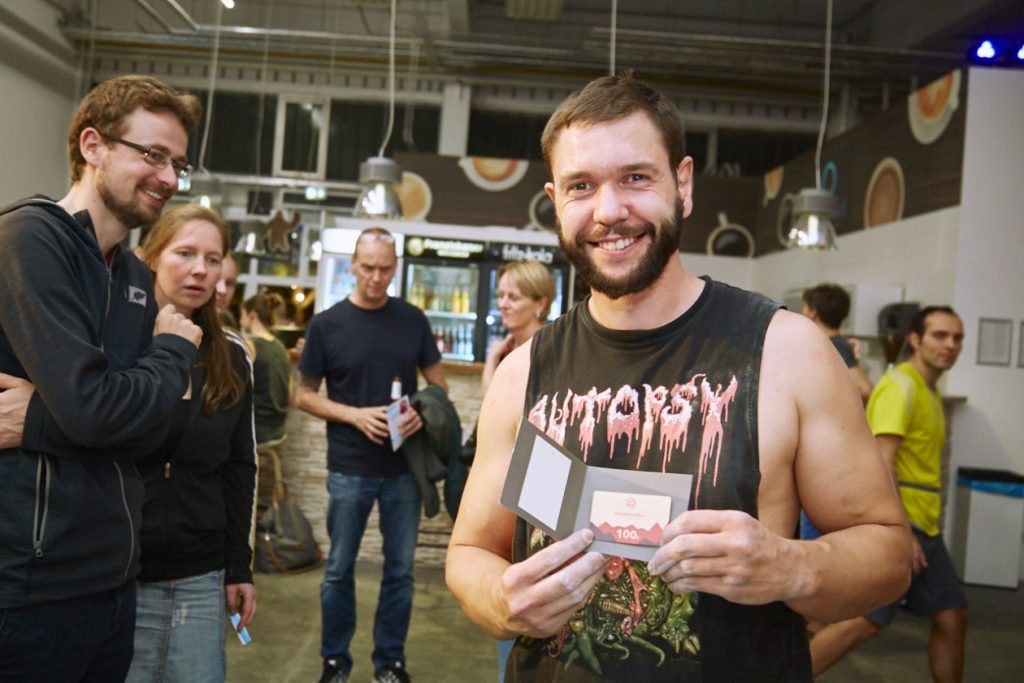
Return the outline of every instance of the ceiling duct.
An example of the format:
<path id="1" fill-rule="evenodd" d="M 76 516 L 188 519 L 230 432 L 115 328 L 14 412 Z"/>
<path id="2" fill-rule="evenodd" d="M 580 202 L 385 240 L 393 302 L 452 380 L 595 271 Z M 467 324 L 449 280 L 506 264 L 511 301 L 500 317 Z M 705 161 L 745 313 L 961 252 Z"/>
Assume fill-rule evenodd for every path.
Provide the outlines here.
<path id="1" fill-rule="evenodd" d="M 563 5 L 563 0 L 506 0 L 506 16 L 511 19 L 521 19 L 545 21 L 555 21 L 559 19 Z"/>

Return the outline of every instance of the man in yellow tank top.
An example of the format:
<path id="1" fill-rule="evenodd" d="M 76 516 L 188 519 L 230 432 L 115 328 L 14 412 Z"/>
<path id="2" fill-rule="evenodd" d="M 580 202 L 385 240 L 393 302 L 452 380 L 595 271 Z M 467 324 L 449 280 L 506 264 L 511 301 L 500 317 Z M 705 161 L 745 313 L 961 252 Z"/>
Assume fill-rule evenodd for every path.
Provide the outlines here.
<path id="1" fill-rule="evenodd" d="M 907 340 L 912 350 L 911 358 L 886 374 L 875 388 L 867 405 L 867 417 L 882 454 L 892 469 L 905 514 L 914 534 L 914 578 L 904 600 L 917 614 L 930 616 L 933 623 L 929 646 L 930 667 L 935 681 L 961 681 L 963 676 L 964 645 L 967 622 L 967 604 L 939 528 L 941 505 L 941 455 L 945 438 L 945 421 L 941 399 L 936 389 L 937 381 L 956 361 L 962 347 L 963 323 L 950 307 L 925 307 L 913 319 Z M 876 635 L 893 620 L 903 600 L 863 616 L 826 626 L 810 642 L 815 675 L 820 674 L 856 646 Z"/>

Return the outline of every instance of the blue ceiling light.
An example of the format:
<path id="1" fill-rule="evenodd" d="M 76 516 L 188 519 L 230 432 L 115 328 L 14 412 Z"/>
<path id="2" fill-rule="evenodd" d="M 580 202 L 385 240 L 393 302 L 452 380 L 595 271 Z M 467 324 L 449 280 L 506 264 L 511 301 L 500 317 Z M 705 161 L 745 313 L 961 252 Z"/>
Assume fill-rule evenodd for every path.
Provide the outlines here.
<path id="1" fill-rule="evenodd" d="M 967 55 L 967 61 L 979 65 L 989 65 L 1018 68 L 1024 65 L 1024 41 L 1019 34 L 1001 34 L 982 38 L 972 45 Z"/>

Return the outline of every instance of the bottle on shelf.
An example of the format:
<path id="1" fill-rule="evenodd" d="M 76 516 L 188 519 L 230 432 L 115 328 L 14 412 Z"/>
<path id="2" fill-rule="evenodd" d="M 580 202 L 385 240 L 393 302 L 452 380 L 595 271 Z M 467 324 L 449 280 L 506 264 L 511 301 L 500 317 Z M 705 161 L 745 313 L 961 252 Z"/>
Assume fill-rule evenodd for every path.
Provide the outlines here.
<path id="1" fill-rule="evenodd" d="M 451 313 L 461 313 L 461 301 L 460 288 L 454 286 L 451 290 L 449 298 L 449 305 Z"/>
<path id="2" fill-rule="evenodd" d="M 455 354 L 458 356 L 465 356 L 465 345 L 464 330 L 462 325 L 459 325 L 456 329 L 456 339 Z"/>
<path id="3" fill-rule="evenodd" d="M 443 334 L 441 330 L 437 328 L 435 328 L 433 333 L 436 345 L 439 353 L 443 354 L 445 351 Z"/>

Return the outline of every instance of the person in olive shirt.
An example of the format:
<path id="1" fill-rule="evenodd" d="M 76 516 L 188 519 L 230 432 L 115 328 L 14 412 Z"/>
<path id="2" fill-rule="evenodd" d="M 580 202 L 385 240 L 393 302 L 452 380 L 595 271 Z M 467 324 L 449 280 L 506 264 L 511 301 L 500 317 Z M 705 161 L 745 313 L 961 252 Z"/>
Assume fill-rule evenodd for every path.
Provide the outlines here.
<path id="1" fill-rule="evenodd" d="M 856 646 L 880 633 L 895 617 L 902 603 L 932 620 L 928 657 L 935 682 L 962 681 L 968 612 L 966 599 L 938 526 L 941 510 L 941 457 L 946 434 L 943 406 L 935 385 L 944 372 L 954 365 L 963 346 L 963 323 L 951 307 L 935 306 L 921 309 L 912 320 L 906 341 L 913 351 L 910 360 L 894 368 L 879 381 L 867 405 L 867 416 L 880 450 L 895 479 L 905 514 L 914 534 L 913 553 L 914 578 L 904 598 L 861 617 L 825 626 L 810 642 L 815 675 L 826 670 Z"/>
<path id="2" fill-rule="evenodd" d="M 259 293 L 243 302 L 240 318 L 241 327 L 254 351 L 254 409 L 256 424 L 256 442 L 260 444 L 280 439 L 285 436 L 285 425 L 291 390 L 290 384 L 291 366 L 287 350 L 283 344 L 270 330 L 275 324 L 276 312 L 285 305 L 277 293 Z"/>

